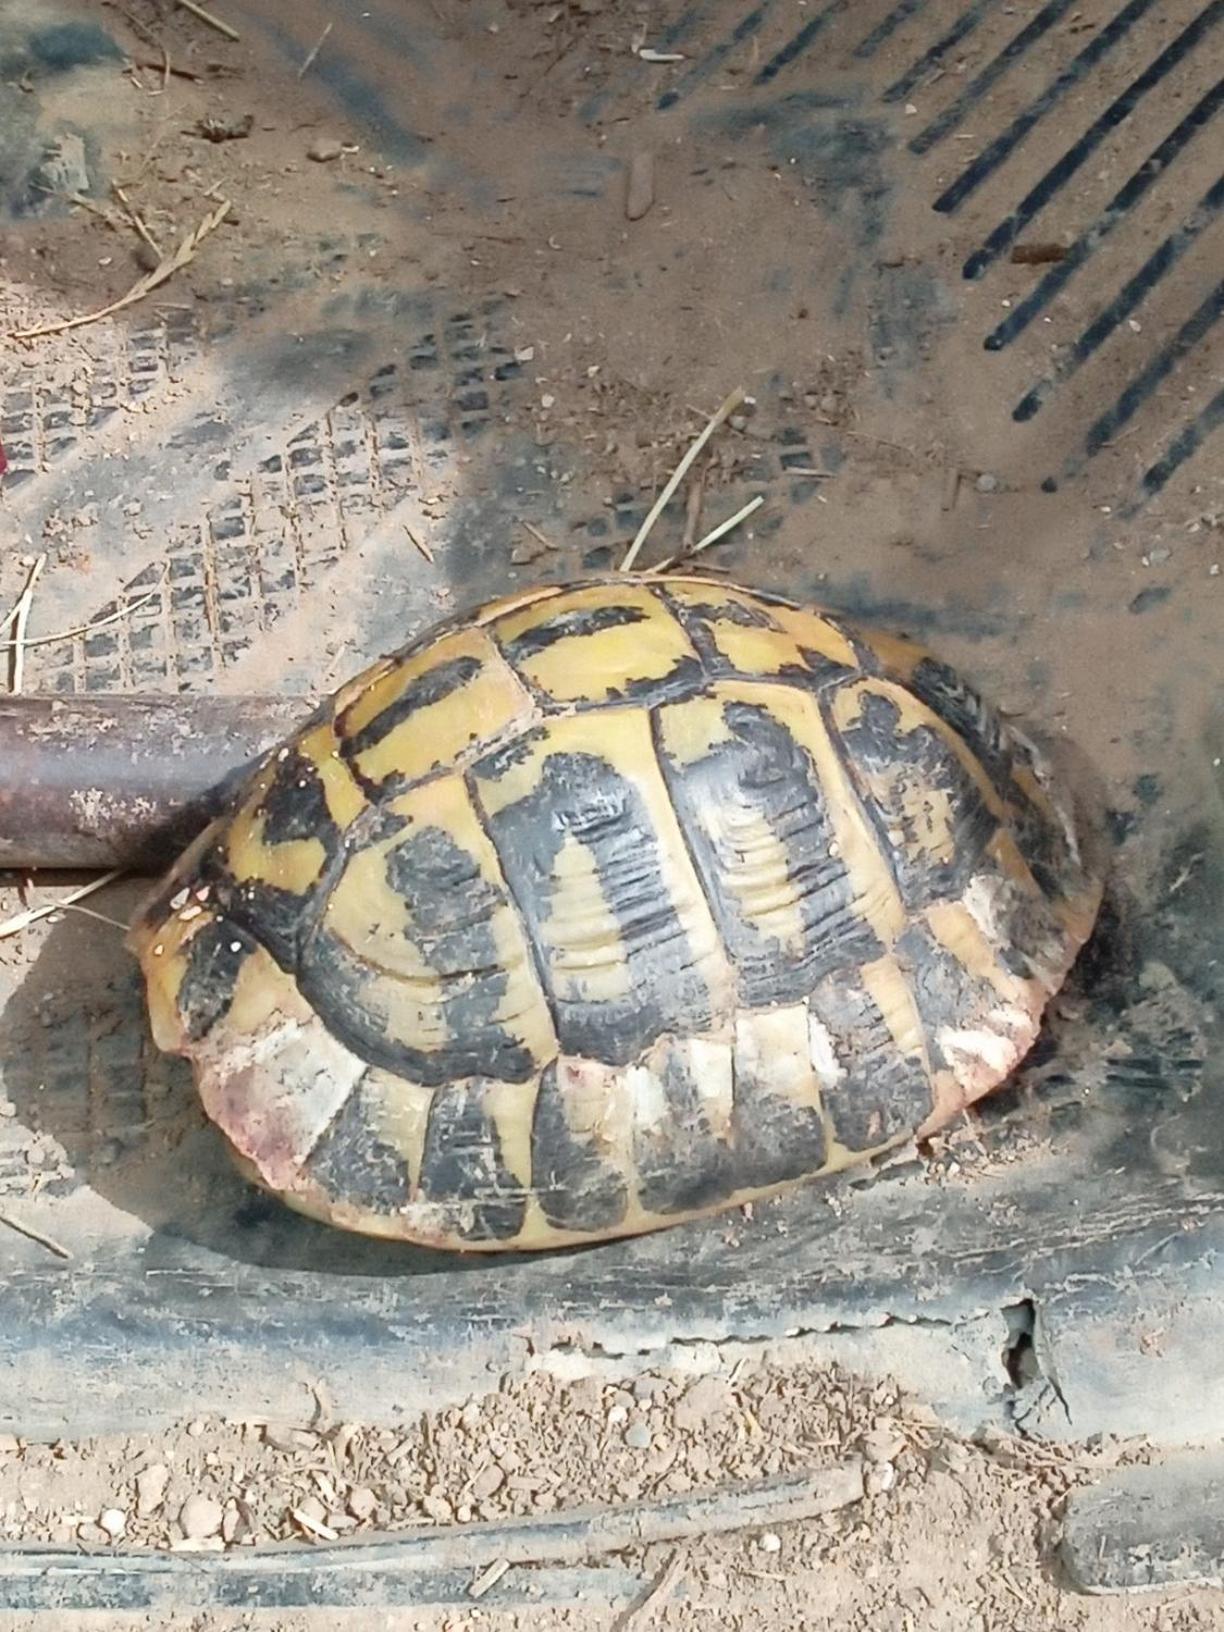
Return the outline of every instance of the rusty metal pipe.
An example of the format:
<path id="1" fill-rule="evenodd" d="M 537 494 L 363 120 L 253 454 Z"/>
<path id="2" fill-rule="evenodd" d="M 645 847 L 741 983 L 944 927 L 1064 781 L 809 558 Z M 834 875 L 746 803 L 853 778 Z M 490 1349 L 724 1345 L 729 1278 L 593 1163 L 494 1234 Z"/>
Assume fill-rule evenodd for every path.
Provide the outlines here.
<path id="1" fill-rule="evenodd" d="M 232 778 L 309 716 L 313 700 L 303 697 L 114 695 L 0 696 L 0 868 L 117 868 L 154 872 L 167 863 L 214 815 Z"/>

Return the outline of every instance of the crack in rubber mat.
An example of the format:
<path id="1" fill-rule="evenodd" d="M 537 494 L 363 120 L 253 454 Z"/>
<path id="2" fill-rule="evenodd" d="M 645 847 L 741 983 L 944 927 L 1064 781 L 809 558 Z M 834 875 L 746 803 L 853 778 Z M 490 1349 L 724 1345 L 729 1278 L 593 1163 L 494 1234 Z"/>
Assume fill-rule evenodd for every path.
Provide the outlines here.
<path id="1" fill-rule="evenodd" d="M 339 17 L 312 1 L 231 7 L 261 78 L 255 131 L 215 153 L 236 199 L 240 248 L 201 250 L 192 287 L 5 364 L 0 430 L 10 467 L 2 492 L 8 545 L 53 552 L 36 601 L 37 631 L 100 626 L 29 650 L 28 690 L 320 690 L 457 607 L 531 582 L 614 565 L 703 416 L 738 382 L 753 398 L 701 465 L 703 530 L 760 494 L 765 506 L 707 559 L 739 576 L 907 630 L 933 643 L 1003 704 L 1080 742 L 1103 772 L 1117 857 L 1103 927 L 1020 1077 L 941 1151 L 688 1230 L 535 1261 L 471 1262 L 354 1239 L 293 1216 L 239 1181 L 196 1107 L 184 1069 L 152 1049 L 135 972 L 115 959 L 113 931 L 76 917 L 53 926 L 28 966 L 1 969 L 0 1204 L 43 1221 L 71 1259 L 6 1235 L 0 1421 L 30 1434 L 85 1434 L 201 1412 L 266 1413 L 291 1380 L 323 1379 L 341 1413 L 390 1421 L 547 1349 L 647 1358 L 670 1344 L 808 1338 L 923 1388 L 953 1417 L 1058 1432 L 1197 1437 L 1224 1346 L 1212 1267 L 1224 1242 L 1219 926 L 1223 919 L 1219 372 L 1224 2 L 1003 5 L 999 0 L 666 5 L 645 34 L 628 8 L 446 7 L 379 0 Z M 1038 1378 L 1016 1383 L 981 1323 L 1034 1310 Z M 65 152 L 72 75 L 35 89 L 47 151 Z M 683 493 L 659 519 L 650 559 L 674 553 L 694 528 Z M 228 108 L 255 104 L 248 83 L 210 75 L 186 34 L 174 44 Z M 626 220 L 626 173 L 636 154 L 653 159 L 653 207 Z M 15 243 L 44 228 L 16 183 L 7 188 Z M 318 131 L 340 133 L 337 159 L 299 162 Z M 97 200 L 115 176 L 85 147 Z M 297 71 L 327 22 L 335 23 L 308 78 Z"/>

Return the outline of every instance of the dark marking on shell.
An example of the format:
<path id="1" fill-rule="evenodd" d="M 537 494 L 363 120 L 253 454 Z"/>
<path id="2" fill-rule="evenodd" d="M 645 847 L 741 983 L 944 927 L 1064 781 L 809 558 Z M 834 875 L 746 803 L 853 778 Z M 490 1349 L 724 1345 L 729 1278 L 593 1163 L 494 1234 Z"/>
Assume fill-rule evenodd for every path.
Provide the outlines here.
<path id="1" fill-rule="evenodd" d="M 613 1228 L 624 1219 L 628 1196 L 625 1177 L 602 1155 L 594 1138 L 575 1135 L 567 1114 L 566 1099 L 559 1085 L 557 1066 L 551 1063 L 542 1074 L 535 1104 L 531 1137 L 533 1184 L 540 1206 L 549 1223 L 560 1229 L 595 1232 Z"/>
<path id="2" fill-rule="evenodd" d="M 985 850 L 998 829 L 998 821 L 956 753 L 934 728 L 920 725 L 902 732 L 898 706 L 891 697 L 865 692 L 859 721 L 841 732 L 844 761 L 885 848 L 904 903 L 913 912 L 934 901 L 958 897 L 978 867 Z M 925 801 L 933 807 L 945 796 L 950 817 L 950 860 L 923 853 L 912 805 Z M 888 839 L 890 830 L 903 835 L 900 845 Z"/>
<path id="3" fill-rule="evenodd" d="M 821 1112 L 813 1106 L 799 1105 L 773 1091 L 768 1070 L 753 1070 L 737 1055 L 735 1063 L 734 1108 L 736 1186 L 740 1188 L 764 1187 L 795 1180 L 820 1171 L 827 1159 L 827 1141 Z"/>
<path id="4" fill-rule="evenodd" d="M 706 758 L 686 766 L 670 760 L 659 741 L 659 759 L 693 859 L 734 967 L 741 1002 L 749 1007 L 802 1000 L 825 972 L 879 956 L 882 949 L 869 925 L 856 912 L 852 887 L 843 861 L 829 852 L 835 838 L 819 778 L 807 755 L 782 724 L 757 705 L 732 702 L 723 711 L 733 740 L 717 744 Z M 733 830 L 718 817 L 738 807 L 760 817 L 785 853 L 802 929 L 802 945 L 786 948 L 747 915 L 732 883 L 748 859 Z"/>
<path id="5" fill-rule="evenodd" d="M 404 1041 L 374 999 L 381 998 L 392 1017 L 402 980 L 362 959 L 336 935 L 321 926 L 304 946 L 298 973 L 298 987 L 332 1034 L 361 1059 L 432 1088 L 492 1068 L 500 1080 L 522 1082 L 531 1076 L 538 1065 L 526 1047 L 496 1027 L 475 1035 L 453 1034 L 448 1042 L 438 1049 L 424 1049 Z"/>
<path id="6" fill-rule="evenodd" d="M 647 621 L 648 613 L 638 605 L 613 605 L 557 612 L 504 643 L 503 649 L 508 660 L 515 664 L 529 659 L 563 640 L 584 638 L 611 629 Z"/>
<path id="7" fill-rule="evenodd" d="M 482 667 L 480 660 L 467 654 L 442 662 L 411 681 L 400 695 L 393 700 L 362 728 L 351 736 L 344 736 L 344 715 L 340 719 L 341 747 L 347 758 L 355 758 L 372 748 L 393 730 L 416 714 L 438 703 L 470 682 Z"/>
<path id="8" fill-rule="evenodd" d="M 608 690 L 606 699 L 607 703 L 643 701 L 649 704 L 682 701 L 696 694 L 706 682 L 706 671 L 700 657 L 685 657 L 680 659 L 666 676 L 632 679 L 622 687 L 613 687 Z"/>
<path id="9" fill-rule="evenodd" d="M 256 814 L 262 818 L 262 842 L 267 848 L 302 840 L 319 840 L 328 856 L 333 854 L 339 841 L 340 832 L 329 810 L 322 782 L 316 767 L 309 759 L 299 753 L 290 753 L 277 767 L 269 787 L 255 808 Z"/>
<path id="10" fill-rule="evenodd" d="M 839 1081 L 824 1088 L 823 1098 L 840 1142 L 852 1151 L 867 1150 L 901 1133 L 917 1128 L 933 1110 L 932 1089 L 922 1062 L 900 1051 L 876 1002 L 851 969 L 823 980 L 810 999 L 809 1008 L 830 1034 L 835 1058 L 843 1073 Z"/>
<path id="11" fill-rule="evenodd" d="M 304 1163 L 304 1174 L 320 1186 L 329 1198 L 388 1216 L 407 1204 L 411 1198 L 410 1172 L 402 1153 L 375 1133 L 374 1118 L 377 1107 L 372 1105 L 366 1077 L 361 1080 L 346 1100 Z"/>
<path id="12" fill-rule="evenodd" d="M 242 965 L 257 948 L 253 937 L 224 918 L 217 918 L 207 923 L 193 936 L 184 953 L 185 966 L 178 994 L 178 1007 L 187 1037 L 194 1042 L 200 1041 L 228 1012 L 233 1000 L 236 981 Z"/>
<path id="13" fill-rule="evenodd" d="M 299 943 L 316 908 L 317 892 L 300 895 L 256 879 L 237 880 L 224 866 L 219 856 L 214 853 L 201 867 L 201 877 L 210 887 L 212 904 L 234 923 L 240 926 L 263 946 L 282 970 L 292 975 L 297 972 Z"/>
<path id="14" fill-rule="evenodd" d="M 453 1082 L 435 1094 L 429 1114 L 418 1186 L 418 1199 L 436 1204 L 450 1213 L 450 1229 L 463 1239 L 511 1239 L 521 1231 L 526 1207 L 526 1194 L 505 1164 L 496 1126 L 485 1107 L 485 1082 Z"/>
<path id="15" fill-rule="evenodd" d="M 681 1213 L 712 1206 L 726 1199 L 742 1182 L 731 1148 L 713 1133 L 699 1088 L 692 1074 L 690 1060 L 678 1044 L 667 1051 L 658 1075 L 667 1110 L 665 1119 L 647 1126 L 634 1127 L 634 1152 L 638 1175 L 638 1194 L 643 1207 L 661 1214 Z"/>
<path id="16" fill-rule="evenodd" d="M 703 1029 L 711 1019 L 711 997 L 670 897 L 660 842 L 637 787 L 596 754 L 566 753 L 546 757 L 532 793 L 486 818 L 486 825 L 545 978 L 562 1052 L 614 1064 L 629 1064 L 664 1031 L 692 1032 Z M 548 927 L 556 891 L 553 875 L 557 857 L 567 837 L 575 840 L 589 853 L 608 909 L 618 926 L 629 989 L 624 996 L 592 1001 L 558 992 L 552 965 Z M 473 767 L 476 778 L 489 781 L 498 775 L 497 756 L 490 756 Z"/>
<path id="17" fill-rule="evenodd" d="M 1005 799 L 1009 797 L 1013 746 L 1011 734 L 995 711 L 988 706 L 978 692 L 949 666 L 929 656 L 919 660 L 906 684 L 908 689 L 949 727 L 970 750 L 983 768 L 1000 796 Z"/>
<path id="18" fill-rule="evenodd" d="M 895 951 L 910 984 L 927 1037 L 929 1053 L 934 1067 L 949 1067 L 954 1063 L 941 1046 L 938 1034 L 945 1028 L 953 1031 L 984 1026 L 989 1015 L 1001 1002 L 993 987 L 978 978 L 938 942 L 923 923 L 913 922 L 897 940 Z"/>

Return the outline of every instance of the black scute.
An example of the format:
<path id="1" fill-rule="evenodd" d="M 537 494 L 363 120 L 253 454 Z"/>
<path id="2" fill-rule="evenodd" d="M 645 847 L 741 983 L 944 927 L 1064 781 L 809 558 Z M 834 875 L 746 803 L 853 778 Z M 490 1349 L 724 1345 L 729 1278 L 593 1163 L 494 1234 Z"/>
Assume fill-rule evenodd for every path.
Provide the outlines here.
<path id="1" fill-rule="evenodd" d="M 825 1087 L 823 1098 L 840 1142 L 852 1151 L 869 1149 L 901 1133 L 917 1128 L 933 1109 L 931 1087 L 922 1063 L 899 1050 L 875 1000 L 851 971 L 823 981 L 810 999 L 811 1011 L 830 1033 L 834 1054 L 843 1074 L 837 1084 Z"/>
<path id="2" fill-rule="evenodd" d="M 591 1232 L 613 1228 L 623 1220 L 627 1204 L 627 1184 L 622 1174 L 608 1161 L 590 1136 L 578 1136 L 571 1127 L 554 1063 L 543 1072 L 535 1104 L 531 1139 L 533 1183 L 540 1206 L 549 1223 L 560 1229 Z"/>
<path id="3" fill-rule="evenodd" d="M 411 1187 L 409 1170 L 401 1153 L 377 1135 L 372 1121 L 377 1109 L 372 1103 L 368 1079 L 363 1077 L 326 1130 L 305 1164 L 305 1174 L 316 1182 L 331 1199 L 390 1215 L 410 1201 Z"/>
<path id="4" fill-rule="evenodd" d="M 189 1040 L 200 1041 L 229 1010 L 233 999 L 235 983 L 243 963 L 258 947 L 253 938 L 224 918 L 217 918 L 204 925 L 189 942 L 185 954 L 185 967 L 178 994 L 177 1006 Z"/>
<path id="5" fill-rule="evenodd" d="M 859 720 L 841 732 L 845 760 L 868 813 L 877 830 L 906 906 L 914 911 L 934 901 L 959 897 L 978 867 L 999 824 L 964 765 L 935 728 L 921 724 L 905 732 L 900 729 L 900 711 L 893 698 L 870 692 L 863 694 Z M 903 807 L 902 795 L 908 791 L 918 795 L 944 793 L 953 816 L 950 861 L 911 855 L 905 846 L 892 843 L 886 834 L 896 828 L 909 840 L 913 837 L 912 819 Z M 880 775 L 889 782 L 889 797 L 873 793 L 861 771 Z"/>
<path id="6" fill-rule="evenodd" d="M 703 1029 L 711 1019 L 711 997 L 681 922 L 671 903 L 660 842 L 637 787 L 596 754 L 570 753 L 549 755 L 530 794 L 485 818 L 505 877 L 535 946 L 538 967 L 547 986 L 562 1052 L 615 1064 L 628 1064 L 665 1029 L 686 1033 Z M 623 997 L 593 1002 L 559 995 L 550 976 L 547 924 L 553 910 L 555 861 L 568 835 L 577 840 L 590 855 L 609 909 L 618 925 L 629 975 L 629 992 Z M 473 768 L 479 780 L 495 779 L 502 761 L 493 755 Z"/>
<path id="7" fill-rule="evenodd" d="M 682 766 L 660 749 L 660 761 L 697 868 L 735 969 L 741 1000 L 747 1007 L 801 1000 L 827 971 L 879 956 L 882 949 L 872 931 L 855 912 L 853 890 L 843 861 L 831 853 L 834 837 L 823 789 L 806 753 L 780 722 L 759 706 L 737 702 L 726 705 L 723 715 L 732 735 L 699 761 Z M 799 905 L 803 941 L 797 951 L 784 946 L 747 915 L 731 882 L 742 859 L 732 837 L 718 821 L 718 812 L 746 806 L 761 817 L 783 849 Z"/>
<path id="8" fill-rule="evenodd" d="M 478 1081 L 452 1084 L 436 1093 L 429 1113 L 418 1190 L 420 1199 L 438 1204 L 449 1217 L 449 1228 L 462 1238 L 474 1241 L 487 1239 L 508 1240 L 521 1231 L 526 1208 L 526 1193 L 505 1165 L 496 1126 L 485 1107 L 486 1084 Z"/>
<path id="9" fill-rule="evenodd" d="M 940 1043 L 940 1032 L 945 1029 L 952 1031 L 982 1025 L 984 1019 L 1000 1002 L 993 987 L 976 977 L 936 940 L 923 923 L 913 923 L 897 941 L 896 953 L 906 972 L 927 1036 L 932 1063 L 939 1068 L 953 1064 Z"/>

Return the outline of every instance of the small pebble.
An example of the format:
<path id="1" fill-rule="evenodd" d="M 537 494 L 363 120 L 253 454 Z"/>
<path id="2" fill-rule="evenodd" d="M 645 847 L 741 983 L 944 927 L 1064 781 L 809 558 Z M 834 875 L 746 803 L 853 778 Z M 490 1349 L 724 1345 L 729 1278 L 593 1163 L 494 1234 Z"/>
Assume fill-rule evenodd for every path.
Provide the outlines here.
<path id="1" fill-rule="evenodd" d="M 339 158 L 343 152 L 343 144 L 334 138 L 320 137 L 311 144 L 307 151 L 307 157 L 313 161 L 322 163 L 329 162 Z"/>
<path id="2" fill-rule="evenodd" d="M 881 1494 L 891 1489 L 896 1481 L 896 1470 L 890 1462 L 871 1465 L 867 1468 L 864 1479 L 864 1487 L 868 1495 Z"/>
<path id="3" fill-rule="evenodd" d="M 904 1436 L 893 1427 L 886 1424 L 880 1424 L 868 1431 L 863 1437 L 862 1445 L 864 1458 L 870 1463 L 883 1463 L 893 1461 L 905 1448 L 906 1442 Z"/>
<path id="4" fill-rule="evenodd" d="M 164 1464 L 154 1463 L 136 1475 L 137 1510 L 138 1516 L 147 1517 L 154 1513 L 163 1503 L 169 1478 L 169 1470 Z"/>
<path id="5" fill-rule="evenodd" d="M 648 1449 L 652 1442 L 651 1432 L 647 1424 L 643 1422 L 632 1422 L 626 1429 L 623 1437 L 625 1445 L 633 1449 L 642 1450 Z"/>
<path id="6" fill-rule="evenodd" d="M 625 212 L 627 219 L 634 222 L 645 216 L 651 208 L 655 200 L 654 157 L 650 151 L 642 151 L 633 155 L 629 164 L 626 189 Z"/>
<path id="7" fill-rule="evenodd" d="M 198 1493 L 188 1498 L 179 1511 L 179 1524 L 187 1540 L 201 1540 L 218 1534 L 223 1520 L 223 1510 L 220 1503 L 211 1497 Z"/>
<path id="8" fill-rule="evenodd" d="M 993 493 L 998 489 L 999 481 L 997 476 L 988 472 L 983 472 L 977 477 L 975 485 L 978 492 L 985 493 Z"/>
<path id="9" fill-rule="evenodd" d="M 627 1421 L 628 1411 L 626 1407 L 618 1404 L 611 1407 L 607 1414 L 607 1421 L 610 1426 L 618 1426 Z"/>
<path id="10" fill-rule="evenodd" d="M 779 1553 L 782 1544 L 780 1536 L 774 1532 L 765 1532 L 759 1537 L 758 1545 L 761 1550 L 770 1553 Z"/>
<path id="11" fill-rule="evenodd" d="M 98 1523 L 100 1527 L 112 1541 L 117 1541 L 125 1534 L 127 1523 L 127 1516 L 122 1509 L 115 1507 L 107 1507 L 102 1510 L 99 1516 Z"/>
<path id="12" fill-rule="evenodd" d="M 377 1508 L 377 1499 L 373 1491 L 365 1487 L 354 1487 L 349 1493 L 347 1500 L 347 1509 L 354 1519 L 363 1522 L 372 1518 Z"/>

